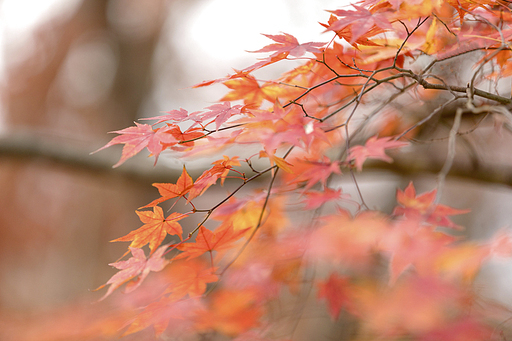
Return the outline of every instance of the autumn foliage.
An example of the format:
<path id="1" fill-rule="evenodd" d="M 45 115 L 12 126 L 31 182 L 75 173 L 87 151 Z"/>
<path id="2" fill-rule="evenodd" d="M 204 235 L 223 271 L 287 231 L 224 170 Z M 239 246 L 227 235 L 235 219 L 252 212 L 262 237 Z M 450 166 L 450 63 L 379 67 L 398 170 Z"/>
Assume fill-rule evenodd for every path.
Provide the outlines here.
<path id="1" fill-rule="evenodd" d="M 107 281 L 103 301 L 125 284 L 124 293 L 136 291 L 153 276 L 160 278 L 157 296 L 152 295 L 118 333 L 123 336 L 149 330 L 156 339 L 189 339 L 218 336 L 242 340 L 296 339 L 296 326 L 303 317 L 329 316 L 332 325 L 344 320 L 351 324 L 341 339 L 368 340 L 502 340 L 506 314 L 480 297 L 472 284 L 481 267 L 493 257 L 512 257 L 512 235 L 504 229 L 483 243 L 463 239 L 456 217 L 470 211 L 441 204 L 441 193 L 456 155 L 456 143 L 462 134 L 461 119 L 468 116 L 476 118 L 474 131 L 487 122 L 494 122 L 500 134 L 512 123 L 508 106 L 512 101 L 498 83 L 511 74 L 512 11 L 507 1 L 426 0 L 414 1 L 388 0 L 366 0 L 342 9 L 334 9 L 321 25 L 326 41 L 301 43 L 291 33 L 265 34 L 270 44 L 254 52 L 263 56 L 256 63 L 222 78 L 206 81 L 194 87 L 222 84 L 229 90 L 219 102 L 195 113 L 179 108 L 114 133 L 118 134 L 103 148 L 123 144 L 121 157 L 115 168 L 145 148 L 156 161 L 164 151 L 185 162 L 177 182 L 155 184 L 159 197 L 136 211 L 143 226 L 113 241 L 127 243 L 126 259 L 109 264 L 120 271 Z M 368 168 L 393 162 L 393 157 L 412 149 L 421 139 L 420 130 L 440 112 L 449 113 L 444 167 L 438 170 L 436 187 L 420 194 L 412 182 L 396 191 L 396 208 L 385 213 L 368 206 L 358 184 L 358 176 Z M 468 56 L 477 57 L 464 84 L 454 84 L 443 66 Z M 289 62 L 289 71 L 272 80 L 258 78 L 258 70 L 273 64 Z M 217 156 L 203 173 L 192 178 L 185 160 Z M 421 116 L 408 114 L 405 103 L 435 103 L 433 109 Z M 224 198 L 214 197 L 212 187 L 223 186 Z M 356 188 L 355 194 L 344 193 L 343 182 Z M 193 229 L 184 229 L 190 218 L 198 222 Z"/>

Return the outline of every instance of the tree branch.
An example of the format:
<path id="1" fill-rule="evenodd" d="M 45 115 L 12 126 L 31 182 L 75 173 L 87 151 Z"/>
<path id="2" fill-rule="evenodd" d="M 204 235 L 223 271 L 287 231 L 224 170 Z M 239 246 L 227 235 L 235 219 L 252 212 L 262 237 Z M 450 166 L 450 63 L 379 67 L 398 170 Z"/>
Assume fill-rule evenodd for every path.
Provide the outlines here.
<path id="1" fill-rule="evenodd" d="M 120 151 L 116 148 L 104 150 L 96 154 L 90 155 L 90 153 L 93 149 L 68 143 L 45 137 L 39 137 L 35 134 L 23 133 L 9 133 L 0 135 L 0 157 L 33 158 L 43 158 L 63 165 L 90 172 L 107 173 L 115 174 L 129 178 L 134 181 L 143 183 L 164 182 L 175 182 L 179 175 L 180 171 L 174 172 L 167 167 L 160 165 L 152 167 L 152 160 L 144 160 L 143 156 L 136 157 L 118 168 L 112 168 L 113 160 L 117 160 L 120 155 Z"/>

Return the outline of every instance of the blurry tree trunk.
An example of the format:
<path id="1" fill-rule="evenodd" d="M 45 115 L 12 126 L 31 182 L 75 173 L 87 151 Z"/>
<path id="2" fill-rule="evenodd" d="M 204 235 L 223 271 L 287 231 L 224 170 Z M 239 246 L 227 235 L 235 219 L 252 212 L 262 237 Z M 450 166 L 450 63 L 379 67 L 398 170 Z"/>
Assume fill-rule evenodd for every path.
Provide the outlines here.
<path id="1" fill-rule="evenodd" d="M 162 1 L 120 1 L 88 0 L 82 2 L 74 14 L 65 19 L 56 18 L 35 29 L 33 45 L 24 50 L 7 50 L 8 71 L 6 83 L 2 86 L 1 95 L 7 132 L 21 132 L 65 147 L 74 146 L 85 154 L 77 157 L 87 158 L 97 145 L 108 138 L 106 132 L 130 125 L 136 120 L 150 91 L 152 59 L 166 16 L 166 3 Z M 154 193 L 150 186 L 137 184 L 115 172 L 105 174 L 60 164 L 41 156 L 29 155 L 19 158 L 3 154 L 0 164 L 0 270 L 0 311 L 35 311 L 54 307 L 71 301 L 102 284 L 112 271 L 106 264 L 114 261 L 126 246 L 109 244 L 108 240 L 114 239 L 139 226 L 134 209 L 150 201 Z"/>

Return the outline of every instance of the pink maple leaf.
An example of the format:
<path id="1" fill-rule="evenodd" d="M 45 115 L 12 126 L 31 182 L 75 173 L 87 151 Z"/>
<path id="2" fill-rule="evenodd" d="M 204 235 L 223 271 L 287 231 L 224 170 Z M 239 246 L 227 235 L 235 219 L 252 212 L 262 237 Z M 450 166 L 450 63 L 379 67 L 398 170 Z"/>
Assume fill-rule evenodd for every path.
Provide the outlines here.
<path id="1" fill-rule="evenodd" d="M 147 148 L 151 154 L 155 156 L 155 164 L 160 153 L 166 148 L 162 144 L 170 145 L 177 144 L 178 142 L 171 133 L 174 128 L 173 126 L 167 126 L 156 129 L 153 129 L 151 125 L 135 123 L 136 126 L 129 127 L 122 130 L 110 132 L 119 134 L 121 135 L 115 137 L 107 144 L 92 153 L 95 153 L 116 144 L 124 144 L 121 158 L 113 167 L 118 167 L 128 159 L 139 153 L 142 149 Z"/>
<path id="2" fill-rule="evenodd" d="M 393 29 L 386 14 L 377 12 L 378 13 L 373 13 L 363 7 L 352 4 L 356 11 L 339 10 L 329 11 L 339 17 L 339 19 L 331 24 L 326 31 L 338 31 L 349 25 L 352 25 L 352 38 L 350 42 L 351 44 L 355 41 L 362 35 L 367 32 L 375 25 L 382 29 Z"/>
<path id="3" fill-rule="evenodd" d="M 209 119 L 214 118 L 212 122 L 214 121 L 216 125 L 216 130 L 218 130 L 220 126 L 233 116 L 240 114 L 243 107 L 242 105 L 231 106 L 231 102 L 226 101 L 221 104 L 215 104 L 205 108 L 210 110 L 200 114 L 201 122 L 204 122 Z"/>
<path id="4" fill-rule="evenodd" d="M 136 289 L 148 275 L 152 271 L 157 272 L 162 270 L 168 264 L 168 260 L 162 257 L 167 248 L 167 246 L 163 246 L 158 249 L 147 259 L 142 249 L 130 247 L 130 250 L 133 256 L 125 261 L 121 261 L 109 264 L 121 271 L 112 276 L 106 283 L 95 290 L 99 290 L 109 284 L 110 286 L 107 292 L 100 300 L 100 301 L 104 299 L 112 293 L 116 289 L 125 283 L 134 279 L 136 280 L 127 288 L 126 292 L 130 292 Z"/>
<path id="5" fill-rule="evenodd" d="M 305 193 L 306 197 L 304 203 L 306 204 L 305 209 L 315 209 L 319 207 L 328 202 L 338 200 L 342 198 L 347 198 L 350 196 L 343 194 L 341 189 L 335 190 L 327 187 L 320 191 L 309 191 Z"/>
<path id="6" fill-rule="evenodd" d="M 378 138 L 377 136 L 373 136 L 366 141 L 365 146 L 360 146 L 360 145 L 349 148 L 348 160 L 355 160 L 355 165 L 359 172 L 362 170 L 362 166 L 366 159 L 369 158 L 382 160 L 389 163 L 393 161 L 389 156 L 385 154 L 385 149 L 389 149 L 400 148 L 409 144 L 406 142 L 395 141 L 390 137 Z"/>
<path id="7" fill-rule="evenodd" d="M 322 52 L 319 48 L 323 47 L 326 43 L 310 42 L 302 44 L 299 44 L 297 39 L 293 36 L 284 32 L 283 34 L 279 35 L 272 35 L 262 34 L 266 37 L 275 41 L 276 43 L 268 45 L 259 50 L 255 51 L 249 51 L 255 53 L 264 52 L 268 52 L 275 51 L 273 55 L 278 55 L 283 52 L 292 56 L 296 57 L 300 57 L 307 52 L 316 53 L 320 53 Z"/>
<path id="8" fill-rule="evenodd" d="M 197 114 L 200 112 L 194 112 L 189 114 L 187 110 L 181 108 L 178 110 L 173 110 L 165 112 L 167 114 L 153 117 L 146 118 L 142 118 L 139 120 L 156 120 L 158 121 L 152 125 L 155 125 L 164 122 L 169 121 L 173 121 L 177 123 L 183 122 L 188 120 L 192 120 L 197 122 Z"/>

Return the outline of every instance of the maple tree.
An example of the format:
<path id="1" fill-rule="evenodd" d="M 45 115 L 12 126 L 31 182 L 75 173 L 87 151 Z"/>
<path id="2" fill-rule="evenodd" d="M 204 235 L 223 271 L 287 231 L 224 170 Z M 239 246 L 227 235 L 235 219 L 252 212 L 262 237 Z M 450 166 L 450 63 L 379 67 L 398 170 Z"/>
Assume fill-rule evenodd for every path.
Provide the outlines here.
<path id="1" fill-rule="evenodd" d="M 424 0 L 416 1 L 391 0 L 387 1 L 365 0 L 344 9 L 332 10 L 328 21 L 321 24 L 328 41 L 300 43 L 292 34 L 264 35 L 274 42 L 252 53 L 271 53 L 254 64 L 225 77 L 200 83 L 195 88 L 221 83 L 230 90 L 218 103 L 194 113 L 178 108 L 163 115 L 144 119 L 155 123 L 139 124 L 122 130 L 103 148 L 122 143 L 122 155 L 115 168 L 146 148 L 156 160 L 165 151 L 184 158 L 218 155 L 218 159 L 194 181 L 185 167 L 175 183 L 154 183 L 161 196 L 136 211 L 144 226 L 113 241 L 128 242 L 132 258 L 110 264 L 120 270 L 104 285 L 110 285 L 102 300 L 126 283 L 126 292 L 133 291 L 154 272 L 160 274 L 164 289 L 143 306 L 120 332 L 124 337 L 152 327 L 156 337 L 170 338 L 221 335 L 239 340 L 293 339 L 297 320 L 306 309 L 305 297 L 313 297 L 334 322 L 343 318 L 353 321 L 354 329 L 347 339 L 432 340 L 502 340 L 505 317 L 492 305 L 486 305 L 472 284 L 481 267 L 493 257 L 512 257 L 512 234 L 503 229 L 486 243 L 464 240 L 457 232 L 464 229 L 450 219 L 470 211 L 441 204 L 445 181 L 455 160 L 457 140 L 491 122 L 500 133 L 511 126 L 510 97 L 503 88 L 503 79 L 510 76 L 512 31 L 512 11 L 507 1 Z M 379 161 L 393 163 L 393 158 L 421 143 L 433 142 L 423 137 L 420 130 L 443 112 L 450 126 L 445 137 L 447 151 L 443 167 L 438 171 L 437 184 L 431 191 L 417 194 L 414 183 L 396 190 L 396 208 L 386 214 L 368 206 L 358 184 L 358 174 Z M 471 55 L 479 57 L 464 79 L 464 86 L 451 84 L 453 77 L 442 70 L 454 59 Z M 233 184 L 226 197 L 204 208 L 196 202 L 211 186 Z M 258 70 L 285 61 L 298 65 L 273 80 L 258 79 Z M 435 104 L 424 116 L 410 115 L 403 107 L 412 102 Z M 296 308 L 294 314 L 275 303 L 288 293 Z M 356 188 L 356 195 L 345 193 L 340 181 L 347 177 Z M 184 233 L 182 226 L 190 217 L 200 217 L 197 226 Z M 463 118 L 475 121 L 470 131 L 461 130 Z M 228 146 L 235 156 L 220 156 Z M 172 201 L 170 214 L 160 206 Z M 149 253 L 142 250 L 149 243 Z"/>

